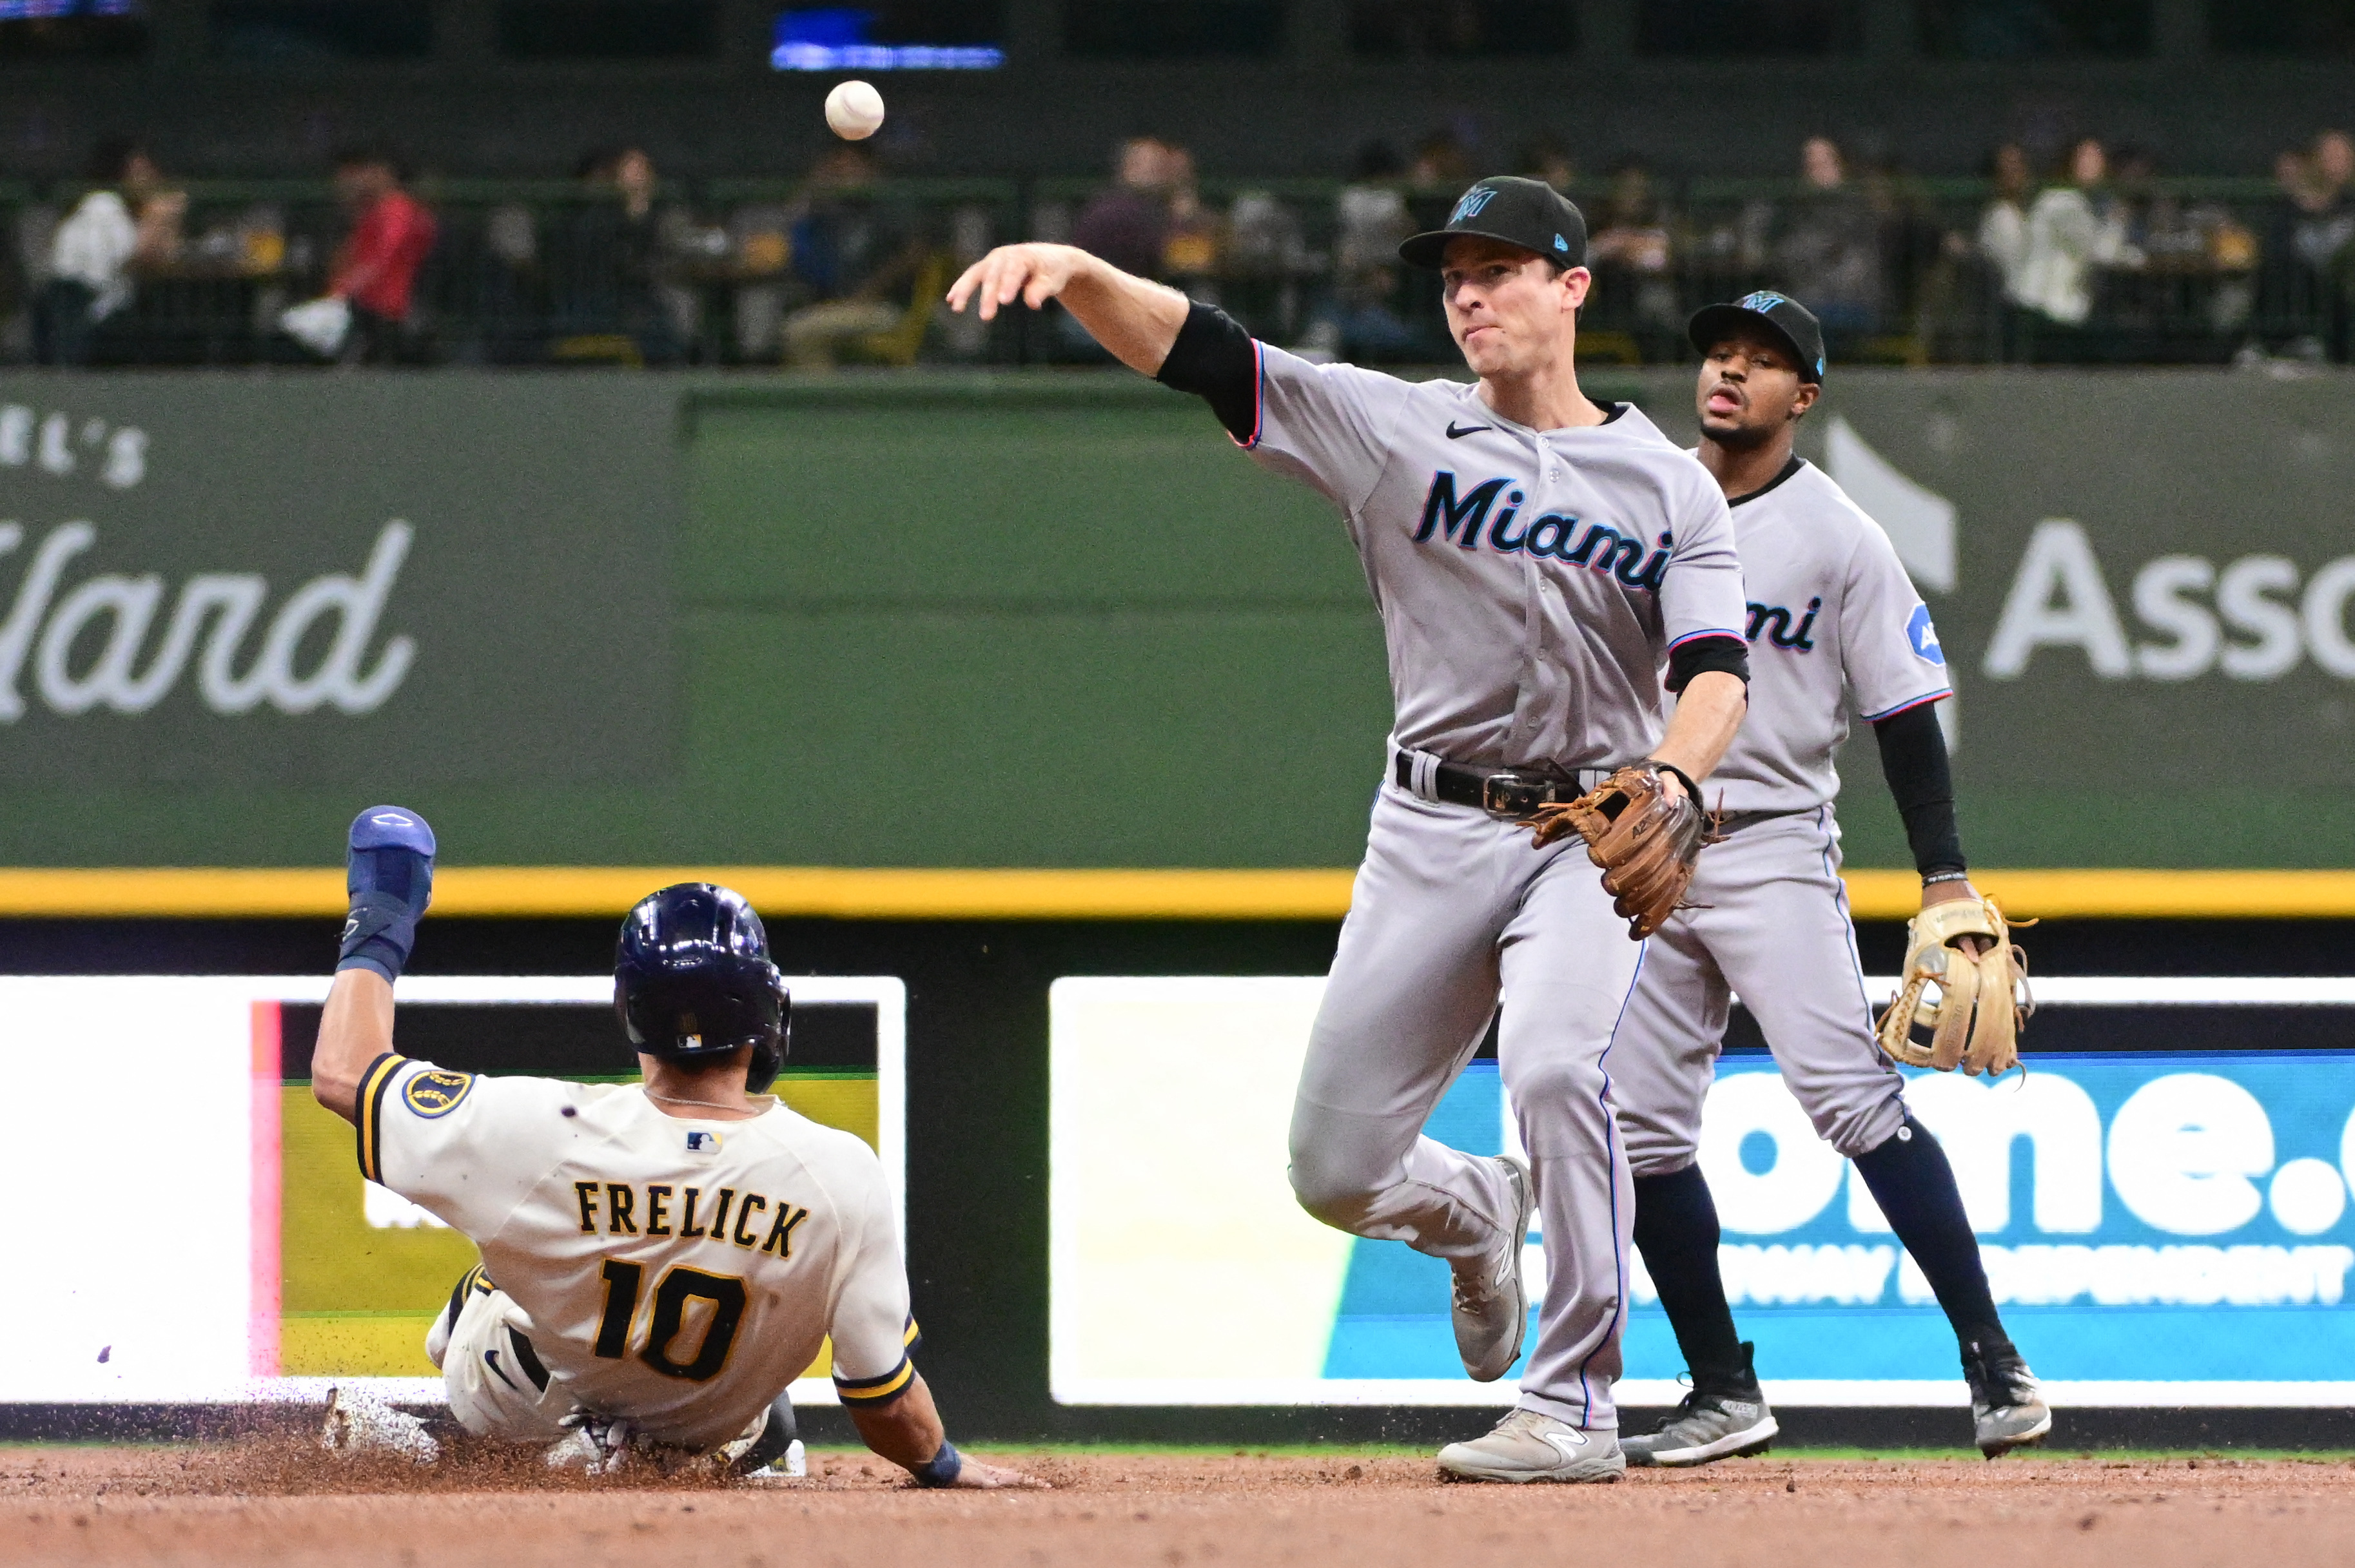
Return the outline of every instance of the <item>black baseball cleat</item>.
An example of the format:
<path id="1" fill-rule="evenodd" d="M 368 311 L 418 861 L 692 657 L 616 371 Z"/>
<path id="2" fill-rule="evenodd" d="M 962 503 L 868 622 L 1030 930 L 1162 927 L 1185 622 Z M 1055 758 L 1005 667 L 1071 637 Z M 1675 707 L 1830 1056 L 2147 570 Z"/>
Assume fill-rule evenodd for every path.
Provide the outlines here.
<path id="1" fill-rule="evenodd" d="M 1699 1381 L 1663 1425 L 1653 1433 L 1622 1438 L 1621 1445 L 1630 1467 L 1687 1467 L 1731 1457 L 1749 1457 L 1766 1452 L 1780 1429 L 1752 1370 L 1753 1344 L 1743 1341 L 1741 1367 Z"/>
<path id="2" fill-rule="evenodd" d="M 806 1475 L 805 1449 L 798 1436 L 797 1422 L 789 1393 L 779 1393 L 755 1433 L 721 1450 L 731 1476 L 737 1479 L 762 1483 L 799 1480 Z"/>
<path id="3" fill-rule="evenodd" d="M 2015 1347 L 2006 1340 L 1966 1342 L 1962 1349 L 1962 1362 L 1970 1392 L 1976 1441 L 1985 1458 L 1995 1459 L 2015 1448 L 2040 1444 L 2051 1429 L 2052 1416 L 2033 1374 Z"/>

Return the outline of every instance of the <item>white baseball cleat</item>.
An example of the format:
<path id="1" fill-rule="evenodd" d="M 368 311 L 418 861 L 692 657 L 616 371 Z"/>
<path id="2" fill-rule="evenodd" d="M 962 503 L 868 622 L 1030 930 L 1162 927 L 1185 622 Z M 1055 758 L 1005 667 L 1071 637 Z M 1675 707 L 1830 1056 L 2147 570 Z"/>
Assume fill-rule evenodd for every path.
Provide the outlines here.
<path id="1" fill-rule="evenodd" d="M 1497 1161 L 1504 1169 L 1515 1209 L 1499 1246 L 1487 1255 L 1453 1269 L 1452 1320 L 1459 1354 L 1467 1375 L 1476 1382 L 1491 1383 L 1503 1376 L 1518 1358 L 1529 1311 L 1522 1275 L 1522 1261 L 1533 1205 L 1533 1189 L 1528 1166 L 1516 1157 L 1500 1156 Z"/>
<path id="2" fill-rule="evenodd" d="M 325 1417 L 319 1437 L 320 1446 L 342 1458 L 370 1455 L 400 1457 L 421 1467 L 438 1461 L 441 1446 L 420 1418 L 400 1410 L 375 1394 L 338 1385 L 330 1391 Z"/>
<path id="3" fill-rule="evenodd" d="M 788 1444 L 783 1453 L 767 1463 L 740 1474 L 738 1479 L 756 1485 L 773 1485 L 805 1480 L 808 1474 L 805 1446 L 800 1439 L 794 1439 Z"/>
<path id="4" fill-rule="evenodd" d="M 1446 1446 L 1436 1457 L 1442 1480 L 1516 1483 L 1604 1483 L 1619 1481 L 1627 1467 L 1614 1433 L 1585 1431 L 1540 1412 L 1518 1408 L 1504 1417 L 1487 1436 Z"/>

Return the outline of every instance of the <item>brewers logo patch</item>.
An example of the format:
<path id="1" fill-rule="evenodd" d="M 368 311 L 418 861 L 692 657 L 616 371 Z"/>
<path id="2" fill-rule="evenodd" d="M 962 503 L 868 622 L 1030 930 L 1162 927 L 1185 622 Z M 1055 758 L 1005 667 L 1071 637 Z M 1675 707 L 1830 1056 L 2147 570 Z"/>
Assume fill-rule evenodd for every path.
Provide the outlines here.
<path id="1" fill-rule="evenodd" d="M 466 1097 L 474 1080 L 473 1075 L 440 1069 L 431 1069 L 412 1075 L 403 1088 L 403 1099 L 413 1113 L 424 1118 L 437 1118 L 453 1110 Z"/>

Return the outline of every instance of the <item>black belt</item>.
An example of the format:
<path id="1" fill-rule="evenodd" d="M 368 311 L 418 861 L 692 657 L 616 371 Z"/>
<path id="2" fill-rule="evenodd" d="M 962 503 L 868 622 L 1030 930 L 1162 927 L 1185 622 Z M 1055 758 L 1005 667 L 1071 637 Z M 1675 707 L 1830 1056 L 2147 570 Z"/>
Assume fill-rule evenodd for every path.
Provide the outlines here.
<path id="1" fill-rule="evenodd" d="M 1443 761 L 1436 764 L 1432 772 L 1432 796 L 1444 802 L 1474 807 L 1501 817 L 1527 817 L 1543 806 L 1574 800 L 1586 792 L 1577 773 L 1548 774 L 1528 770 L 1476 768 Z M 1399 787 L 1412 792 L 1415 758 L 1404 749 L 1395 752 L 1394 779 Z"/>

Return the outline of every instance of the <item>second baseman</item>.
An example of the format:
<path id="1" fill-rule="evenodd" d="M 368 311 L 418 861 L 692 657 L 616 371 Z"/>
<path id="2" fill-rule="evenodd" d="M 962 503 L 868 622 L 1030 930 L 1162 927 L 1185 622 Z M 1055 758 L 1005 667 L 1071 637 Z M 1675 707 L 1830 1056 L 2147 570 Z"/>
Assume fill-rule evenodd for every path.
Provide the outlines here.
<path id="1" fill-rule="evenodd" d="M 1763 291 L 1697 313 L 1689 335 L 1704 356 L 1698 386 L 1701 458 L 1730 499 L 1745 569 L 1753 674 L 1748 721 L 1720 767 L 1724 839 L 1702 855 L 1684 908 L 1654 938 L 1613 1054 L 1615 1096 L 1636 1181 L 1635 1237 L 1692 1373 L 1693 1390 L 1660 1431 L 1625 1440 L 1630 1464 L 1683 1466 L 1763 1449 L 1778 1430 L 1735 1328 L 1719 1267 L 1720 1221 L 1696 1157 L 1701 1114 L 1735 993 L 1757 1020 L 1784 1078 L 1822 1137 L 1851 1160 L 1952 1322 L 1970 1392 L 1977 1443 L 1989 1457 L 2044 1436 L 2052 1418 L 1996 1309 L 1954 1175 L 1938 1141 L 1906 1112 L 1902 1079 L 1878 1046 L 1839 870 L 1834 754 L 1848 734 L 1844 694 L 1871 726 L 1922 879 L 1923 907 L 1979 897 L 1966 875 L 1946 750 L 1934 705 L 1952 693 L 1935 629 L 1886 535 L 1826 473 L 1792 454 L 1795 429 L 1817 397 L 1825 366 L 1820 327 L 1803 305 Z"/>

